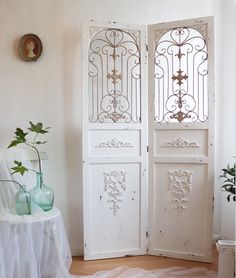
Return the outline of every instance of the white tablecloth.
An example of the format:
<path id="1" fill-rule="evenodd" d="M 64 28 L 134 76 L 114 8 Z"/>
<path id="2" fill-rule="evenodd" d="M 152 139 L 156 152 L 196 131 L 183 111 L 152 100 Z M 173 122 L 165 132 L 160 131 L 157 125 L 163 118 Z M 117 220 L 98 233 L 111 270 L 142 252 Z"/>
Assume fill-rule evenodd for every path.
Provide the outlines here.
<path id="1" fill-rule="evenodd" d="M 5 216 L 0 217 L 0 278 L 61 278 L 68 277 L 68 273 L 71 263 L 71 255 L 65 231 L 61 214 L 59 210 L 54 208 L 48 212 L 38 212 L 28 216 L 11 215 L 11 220 Z"/>

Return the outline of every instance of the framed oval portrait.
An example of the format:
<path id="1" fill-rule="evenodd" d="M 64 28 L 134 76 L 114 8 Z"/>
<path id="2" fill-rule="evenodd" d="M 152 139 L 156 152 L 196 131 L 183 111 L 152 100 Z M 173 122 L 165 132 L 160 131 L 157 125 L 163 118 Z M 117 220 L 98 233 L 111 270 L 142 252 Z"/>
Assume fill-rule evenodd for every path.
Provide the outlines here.
<path id="1" fill-rule="evenodd" d="M 42 43 L 38 36 L 34 34 L 25 34 L 20 38 L 18 48 L 19 53 L 22 59 L 26 61 L 36 61 L 41 56 L 43 47 L 42 48 Z"/>

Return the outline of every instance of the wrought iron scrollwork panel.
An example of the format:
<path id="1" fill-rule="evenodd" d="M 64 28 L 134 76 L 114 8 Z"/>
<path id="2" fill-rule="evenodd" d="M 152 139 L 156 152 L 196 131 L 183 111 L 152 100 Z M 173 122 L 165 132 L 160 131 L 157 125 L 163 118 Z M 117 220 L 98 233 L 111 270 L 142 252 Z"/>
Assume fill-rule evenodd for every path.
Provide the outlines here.
<path id="1" fill-rule="evenodd" d="M 207 87 L 208 63 L 208 57 L 206 39 L 206 33 L 203 27 L 199 28 L 194 28 L 182 27 L 155 33 L 155 41 L 156 41 L 154 57 L 155 100 L 155 121 L 159 123 L 164 122 L 206 122 L 208 119 L 208 91 Z"/>
<path id="2" fill-rule="evenodd" d="M 117 29 L 104 29 L 100 30 L 95 30 L 92 34 L 89 51 L 89 109 L 89 122 L 122 122 L 127 123 L 131 122 L 136 123 L 141 122 L 141 65 L 140 61 L 139 32 L 134 32 Z"/>

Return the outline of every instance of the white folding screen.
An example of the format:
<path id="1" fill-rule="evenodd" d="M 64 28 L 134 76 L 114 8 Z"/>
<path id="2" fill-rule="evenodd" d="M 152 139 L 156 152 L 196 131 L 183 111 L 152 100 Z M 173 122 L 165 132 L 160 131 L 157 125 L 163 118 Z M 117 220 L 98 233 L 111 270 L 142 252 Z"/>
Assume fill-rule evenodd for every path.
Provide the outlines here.
<path id="1" fill-rule="evenodd" d="M 211 246 L 213 162 L 213 77 L 212 18 L 193 20 L 148 26 L 148 46 L 146 42 L 146 27 L 129 25 L 123 26 L 116 23 L 100 24 L 91 21 L 83 30 L 83 168 L 84 208 L 84 247 L 85 259 L 107 258 L 129 255 L 150 254 L 205 261 L 210 261 L 211 253 Z M 149 76 L 147 85 L 146 74 L 147 68 Z M 149 167 L 147 167 L 148 155 L 149 153 Z M 147 63 L 147 52 L 149 58 Z"/>

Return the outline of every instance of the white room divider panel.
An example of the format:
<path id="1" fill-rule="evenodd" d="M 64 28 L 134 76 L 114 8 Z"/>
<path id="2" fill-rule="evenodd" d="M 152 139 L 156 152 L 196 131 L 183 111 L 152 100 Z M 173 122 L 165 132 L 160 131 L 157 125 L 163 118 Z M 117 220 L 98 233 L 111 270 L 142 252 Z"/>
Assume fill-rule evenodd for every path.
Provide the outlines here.
<path id="1" fill-rule="evenodd" d="M 148 27 L 148 45 L 145 44 L 145 28 L 138 26 L 121 26 L 115 22 L 105 25 L 92 22 L 84 27 L 83 36 L 83 165 L 84 211 L 84 251 L 85 259 L 107 258 L 143 254 L 161 255 L 200 261 L 210 261 L 212 244 L 213 182 L 213 145 L 214 119 L 212 18 L 202 18 L 202 19 L 153 25 Z M 149 89 L 146 83 L 145 72 L 148 68 L 149 75 Z M 149 153 L 149 167 L 147 168 L 148 151 Z M 149 57 L 147 67 L 146 58 L 147 52 Z M 149 90 L 149 105 L 146 103 Z M 146 120 L 149 116 L 149 126 Z"/>
<path id="2" fill-rule="evenodd" d="M 145 82 L 145 31 L 143 27 L 127 25 L 123 26 L 113 23 L 104 25 L 91 22 L 84 28 L 83 37 L 83 144 L 84 223 L 84 259 L 107 258 L 131 255 L 137 255 L 146 253 L 145 239 L 147 223 L 147 103 L 147 94 Z"/>
<path id="3" fill-rule="evenodd" d="M 150 25 L 148 34 L 149 42 L 149 85 L 150 92 L 149 97 L 151 105 L 149 119 L 149 140 L 150 148 L 149 171 L 150 175 L 149 186 L 149 232 L 150 237 L 148 254 L 168 256 L 193 260 L 206 261 L 211 261 L 212 239 L 213 187 L 213 133 L 214 129 L 213 88 L 213 71 L 212 18 L 204 18 L 199 20 L 182 21 L 165 24 Z"/>

